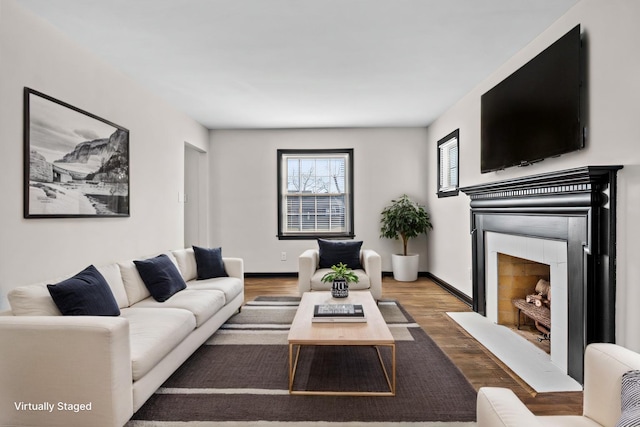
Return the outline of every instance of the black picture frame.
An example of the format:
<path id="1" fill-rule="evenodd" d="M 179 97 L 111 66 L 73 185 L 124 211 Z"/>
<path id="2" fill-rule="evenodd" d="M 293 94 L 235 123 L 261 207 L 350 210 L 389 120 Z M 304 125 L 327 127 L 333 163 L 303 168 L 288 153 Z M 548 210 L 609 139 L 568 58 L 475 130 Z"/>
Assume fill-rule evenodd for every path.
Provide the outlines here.
<path id="1" fill-rule="evenodd" d="M 459 195 L 459 130 L 458 128 L 437 142 L 437 164 L 438 168 L 437 187 L 437 194 L 438 198 L 455 196 Z M 442 182 L 447 173 L 447 180 L 452 182 Z M 455 164 L 452 168 L 451 163 Z M 443 164 L 447 161 L 447 165 Z M 447 170 L 443 170 L 446 166 Z"/>
<path id="2" fill-rule="evenodd" d="M 121 126 L 25 86 L 24 91 L 24 218 L 130 217 L 129 131 Z"/>

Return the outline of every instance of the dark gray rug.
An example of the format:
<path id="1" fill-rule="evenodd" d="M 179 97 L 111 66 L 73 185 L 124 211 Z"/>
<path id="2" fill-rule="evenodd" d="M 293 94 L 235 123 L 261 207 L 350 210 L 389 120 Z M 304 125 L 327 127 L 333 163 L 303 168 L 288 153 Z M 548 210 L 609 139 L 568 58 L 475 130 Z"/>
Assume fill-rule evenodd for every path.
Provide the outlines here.
<path id="1" fill-rule="evenodd" d="M 287 325 L 291 323 L 298 299 L 263 297 L 249 303 L 190 358 L 134 416 L 131 420 L 146 420 L 157 424 L 135 423 L 131 425 L 163 425 L 167 421 L 205 421 L 212 422 L 235 421 L 287 421 L 292 422 L 315 421 L 343 422 L 352 421 L 370 422 L 475 421 L 475 391 L 459 370 L 398 303 L 391 301 L 381 303 L 380 308 L 397 341 L 397 393 L 395 397 L 292 396 L 288 394 L 288 366 Z M 303 347 L 294 388 L 382 391 L 387 389 L 375 349 L 368 347 L 319 347 Z M 382 354 L 387 366 L 391 365 L 390 352 L 383 349 Z"/>

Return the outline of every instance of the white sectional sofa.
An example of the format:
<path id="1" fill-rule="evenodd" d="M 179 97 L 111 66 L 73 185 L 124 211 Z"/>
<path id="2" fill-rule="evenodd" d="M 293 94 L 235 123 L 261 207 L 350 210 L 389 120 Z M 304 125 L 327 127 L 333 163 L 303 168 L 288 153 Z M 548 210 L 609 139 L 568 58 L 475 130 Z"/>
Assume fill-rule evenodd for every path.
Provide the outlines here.
<path id="1" fill-rule="evenodd" d="M 151 297 L 132 260 L 103 266 L 97 268 L 107 282 L 120 309 L 120 316 L 62 316 L 46 286 L 59 280 L 15 288 L 8 294 L 11 310 L 0 314 L 0 426 L 83 426 L 118 427 L 123 426 L 166 379 L 233 314 L 238 311 L 244 300 L 244 273 L 243 260 L 239 258 L 222 258 L 228 276 L 196 281 L 196 262 L 193 249 L 182 249 L 166 253 L 178 268 L 188 287 L 163 302 L 158 302 Z"/>

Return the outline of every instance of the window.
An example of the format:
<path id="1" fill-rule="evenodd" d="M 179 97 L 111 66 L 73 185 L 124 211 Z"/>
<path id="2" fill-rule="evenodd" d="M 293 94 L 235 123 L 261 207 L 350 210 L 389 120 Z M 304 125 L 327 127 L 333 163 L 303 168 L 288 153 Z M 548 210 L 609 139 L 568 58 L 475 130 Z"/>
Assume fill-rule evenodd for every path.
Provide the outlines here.
<path id="1" fill-rule="evenodd" d="M 437 193 L 438 197 L 458 196 L 459 180 L 459 128 L 445 137 L 438 141 L 438 189 Z"/>
<path id="2" fill-rule="evenodd" d="M 353 149 L 341 150 L 278 150 L 278 239 L 314 239 L 320 237 L 353 237 Z"/>

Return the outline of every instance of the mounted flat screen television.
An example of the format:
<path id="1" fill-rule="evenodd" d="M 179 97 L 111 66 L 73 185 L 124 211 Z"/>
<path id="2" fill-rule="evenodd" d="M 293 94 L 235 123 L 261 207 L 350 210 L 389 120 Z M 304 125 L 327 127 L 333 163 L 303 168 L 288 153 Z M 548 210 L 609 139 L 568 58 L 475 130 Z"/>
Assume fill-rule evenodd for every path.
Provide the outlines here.
<path id="1" fill-rule="evenodd" d="M 558 156 L 584 147 L 584 142 L 581 121 L 581 43 L 580 26 L 578 25 L 550 46 L 481 97 L 481 173 L 499 170 L 513 166 L 526 166 L 549 157 Z"/>

